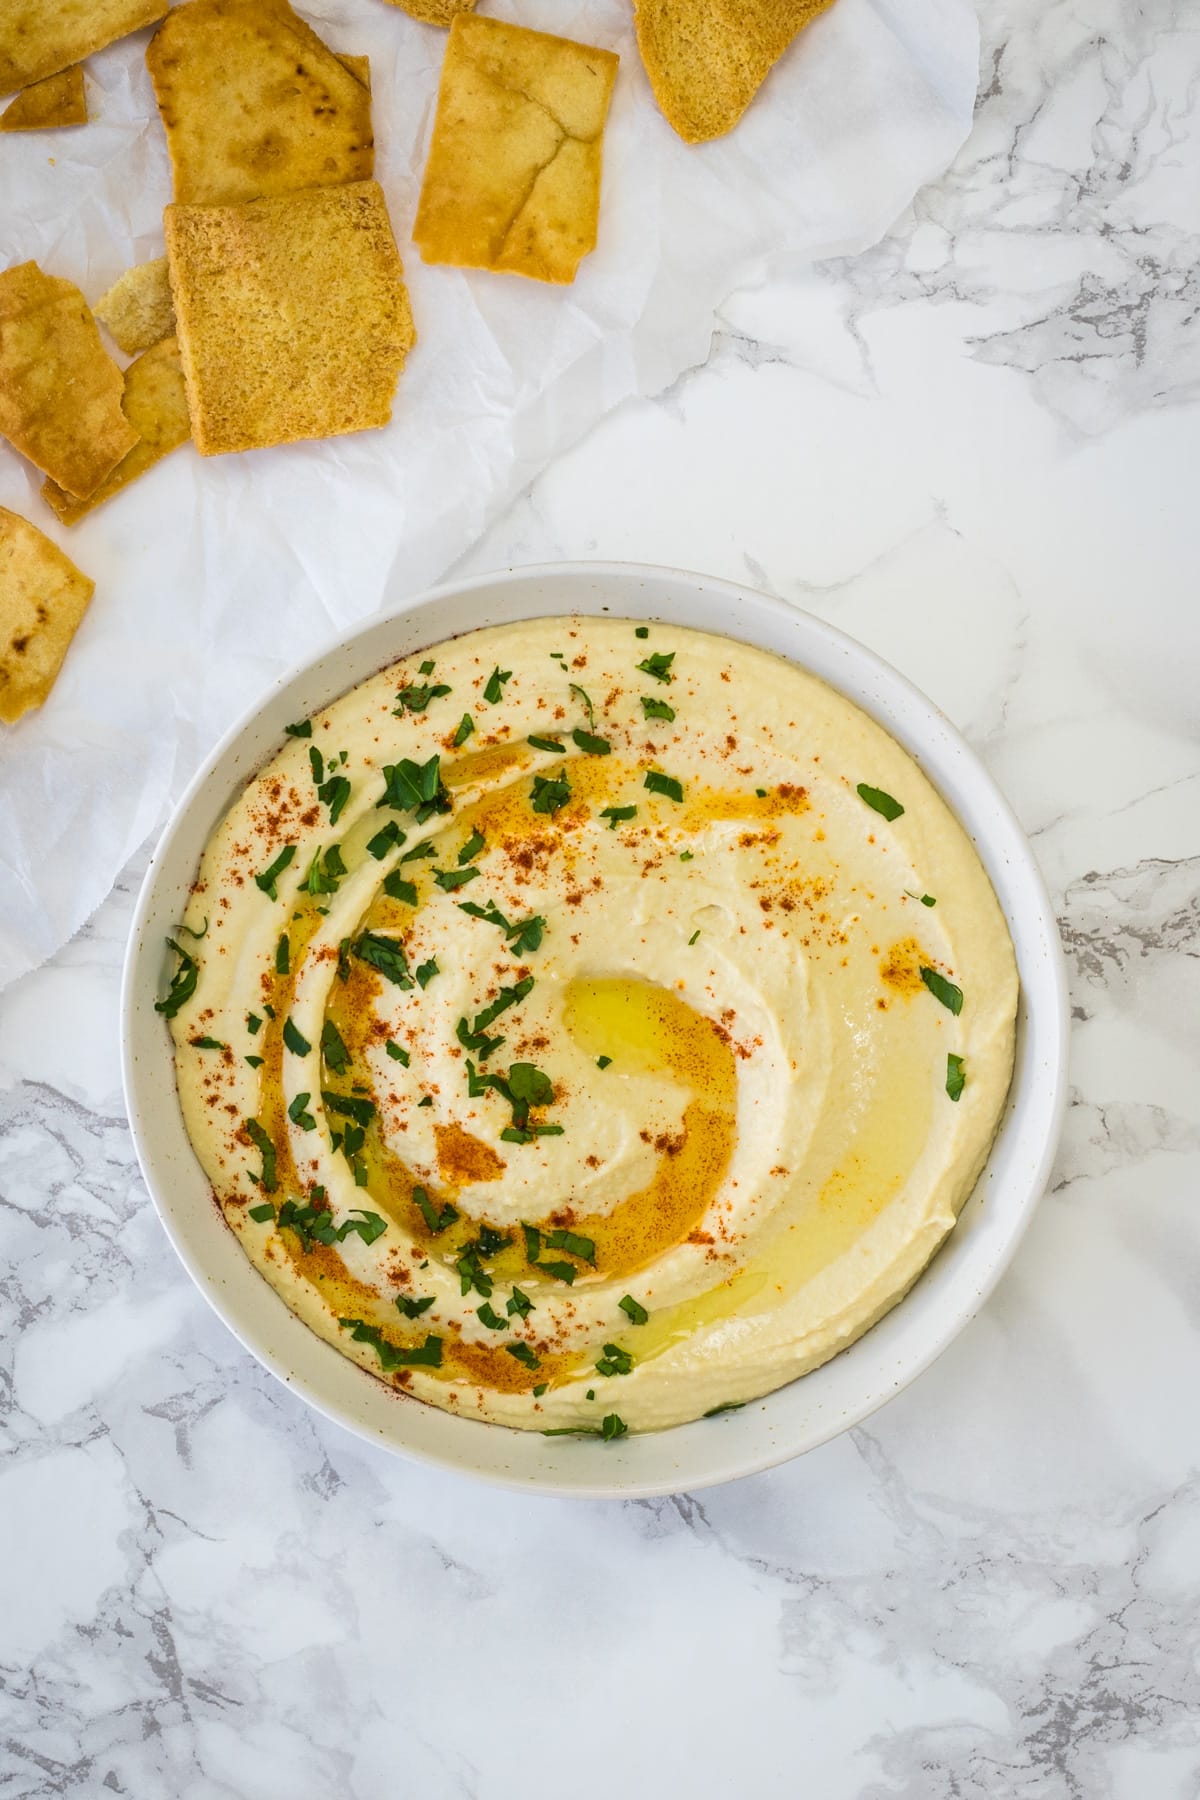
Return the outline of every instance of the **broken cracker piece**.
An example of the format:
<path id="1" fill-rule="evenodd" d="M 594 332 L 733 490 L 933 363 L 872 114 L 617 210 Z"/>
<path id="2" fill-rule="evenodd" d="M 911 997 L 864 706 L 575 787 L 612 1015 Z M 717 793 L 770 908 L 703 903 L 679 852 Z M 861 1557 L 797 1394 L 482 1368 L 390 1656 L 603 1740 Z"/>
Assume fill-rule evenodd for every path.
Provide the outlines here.
<path id="1" fill-rule="evenodd" d="M 442 72 L 433 136 L 413 234 L 425 262 L 513 272 L 549 282 L 569 283 L 597 238 L 603 130 L 619 58 L 611 52 L 494 20 L 459 15 L 452 24 Z"/>
<path id="2" fill-rule="evenodd" d="M 169 0 L 2 0 L 0 7 L 0 96 L 27 87 L 74 64 L 122 37 L 164 18 Z"/>
<path id="3" fill-rule="evenodd" d="M 43 79 L 18 93 L 0 115 L 0 131 L 21 131 L 64 128 L 85 124 L 89 119 L 82 67 L 76 64 Z"/>
<path id="4" fill-rule="evenodd" d="M 380 185 L 369 180 L 223 207 L 169 206 L 163 216 L 179 337 L 195 442 L 203 456 L 363 430 L 388 423 L 397 376 L 415 339 L 402 269 Z"/>
<path id="5" fill-rule="evenodd" d="M 449 27 L 458 14 L 474 11 L 476 0 L 387 0 L 388 4 L 398 7 L 417 20 L 434 26 Z"/>
<path id="6" fill-rule="evenodd" d="M 45 701 L 58 674 L 68 648 L 94 592 L 94 583 L 80 572 L 56 545 L 24 517 L 0 507 L 0 718 L 10 724 Z"/>
<path id="7" fill-rule="evenodd" d="M 833 0 L 635 0 L 635 20 L 640 53 L 660 109 L 679 136 L 689 143 L 705 142 L 728 133 L 739 121 L 771 69 L 801 30 L 830 5 Z"/>
<path id="8" fill-rule="evenodd" d="M 68 281 L 47 275 L 32 260 L 0 273 L 0 434 L 40 469 L 76 498 L 86 498 L 138 441 L 122 410 L 123 374 L 103 347 L 95 320 L 78 288 Z"/>
<path id="9" fill-rule="evenodd" d="M 105 326 L 122 351 L 133 356 L 160 342 L 174 331 L 174 315 L 166 256 L 133 267 L 124 272 L 93 307 L 94 314 Z"/>
<path id="10" fill-rule="evenodd" d="M 190 437 L 190 421 L 177 339 L 171 336 L 144 352 L 125 371 L 124 411 L 140 440 L 86 500 L 75 500 L 49 479 L 42 485 L 42 497 L 64 524 L 71 525 L 132 482 Z"/>
<path id="11" fill-rule="evenodd" d="M 370 87 L 303 22 L 285 0 L 190 0 L 173 9 L 148 47 L 146 57 L 168 141 L 176 202 L 187 204 L 232 204 L 277 194 L 370 178 L 374 163 Z"/>

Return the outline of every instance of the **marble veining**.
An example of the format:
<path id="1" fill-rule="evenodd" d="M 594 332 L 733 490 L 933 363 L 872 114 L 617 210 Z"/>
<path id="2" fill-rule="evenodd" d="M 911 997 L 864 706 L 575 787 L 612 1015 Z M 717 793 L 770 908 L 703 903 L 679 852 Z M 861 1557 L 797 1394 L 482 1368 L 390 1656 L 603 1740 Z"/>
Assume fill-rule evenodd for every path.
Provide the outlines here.
<path id="1" fill-rule="evenodd" d="M 1010 1272 L 977 1320 L 924 1378 L 868 1423 L 800 1462 L 725 1489 L 621 1506 L 534 1502 L 398 1463 L 313 1415 L 244 1353 L 187 1282 L 139 1182 L 121 1106 L 115 1032 L 120 955 L 145 851 L 122 874 L 106 904 L 59 956 L 0 995 L 0 1229 L 5 1356 L 0 1475 L 0 1795 L 259 1800 L 325 1794 L 476 1800 L 665 1793 L 862 1800 L 1193 1800 L 1200 1791 L 1200 1426 L 1193 1393 L 1200 1322 L 1200 932 L 1194 472 L 1200 457 L 1200 31 L 1184 0 L 986 0 L 978 125 L 954 166 L 875 249 L 730 298 L 706 359 L 658 400 L 624 407 L 545 473 L 458 567 L 604 554 L 703 568 L 753 582 L 859 635 L 924 687 L 970 735 L 1033 837 L 1062 923 L 1075 1015 L 1071 1106 L 1050 1189 Z"/>

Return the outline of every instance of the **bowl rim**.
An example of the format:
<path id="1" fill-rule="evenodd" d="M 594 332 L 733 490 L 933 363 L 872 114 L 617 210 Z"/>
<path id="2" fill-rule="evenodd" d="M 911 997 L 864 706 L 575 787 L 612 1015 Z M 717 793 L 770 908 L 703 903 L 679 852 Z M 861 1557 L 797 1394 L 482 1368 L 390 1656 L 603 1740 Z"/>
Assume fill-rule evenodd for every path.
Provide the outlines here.
<path id="1" fill-rule="evenodd" d="M 194 1284 L 235 1337 L 268 1371 L 323 1415 L 361 1439 L 398 1456 L 528 1494 L 570 1498 L 647 1498 L 700 1489 L 765 1471 L 810 1451 L 862 1422 L 928 1369 L 976 1316 L 1013 1258 L 1048 1182 L 1066 1108 L 1069 1011 L 1066 971 L 1055 915 L 1031 847 L 1010 805 L 983 763 L 941 709 L 885 659 L 838 628 L 777 597 L 726 579 L 664 566 L 608 560 L 512 565 L 427 588 L 332 634 L 317 651 L 280 674 L 218 739 L 173 807 L 147 865 L 130 925 L 121 978 L 119 1025 L 123 1095 L 138 1164 L 164 1231 Z M 159 1179 L 135 1043 L 137 1018 L 149 1005 L 145 966 L 152 953 L 146 934 L 176 844 L 222 763 L 282 697 L 306 685 L 319 687 L 327 665 L 376 634 L 488 590 L 498 590 L 505 625 L 544 616 L 605 616 L 660 620 L 652 605 L 639 612 L 628 590 L 612 606 L 583 605 L 572 587 L 588 583 L 650 588 L 660 601 L 662 584 L 731 603 L 730 623 L 697 627 L 789 660 L 842 693 L 898 741 L 946 800 L 996 884 L 989 853 L 1015 869 L 1022 910 L 1015 918 L 997 891 L 1020 960 L 1017 926 L 1031 932 L 1031 955 L 1042 958 L 1036 989 L 1021 980 L 1021 1018 L 1041 1043 L 1040 1078 L 1044 1087 L 1035 1153 L 1024 1169 L 1009 1225 L 978 1277 L 885 1384 L 794 1439 L 775 1440 L 768 1426 L 753 1454 L 720 1455 L 726 1433 L 714 1434 L 712 1459 L 685 1476 L 621 1474 L 628 1447 L 669 1440 L 704 1427 L 704 1420 L 603 1445 L 588 1439 L 554 1439 L 554 1451 L 591 1452 L 591 1466 L 565 1476 L 472 1467 L 470 1457 L 446 1454 L 383 1432 L 292 1367 L 269 1343 L 267 1326 L 238 1312 L 197 1252 L 167 1182 Z M 742 628 L 738 604 L 820 647 L 826 663 L 855 668 L 854 692 L 832 674 Z M 939 1252 L 905 1297 L 866 1333 L 827 1363 L 740 1409 L 760 1409 L 836 1367 L 908 1309 L 945 1253 Z M 991 818 L 996 840 L 982 838 L 944 789 L 946 769 L 930 766 L 930 744 L 936 756 L 954 760 Z M 1021 1046 L 1013 1082 L 987 1162 L 946 1243 L 954 1243 L 964 1217 L 987 1180 L 1017 1107 Z M 378 1389 L 382 1385 L 308 1330 L 245 1258 L 261 1287 L 267 1313 L 274 1303 L 335 1361 Z M 564 584 L 564 604 L 557 609 L 513 610 L 504 602 L 541 581 Z M 375 667 L 476 628 L 448 621 Z M 526 1438 L 538 1435 L 441 1413 L 470 1433 Z M 325 698 L 305 703 L 306 713 L 319 709 L 368 677 L 365 670 L 349 682 L 325 680 Z M 908 711 L 923 739 L 917 747 L 890 712 L 895 702 Z M 878 684 L 890 702 L 871 703 L 860 689 Z M 228 1230 L 218 1208 L 206 1209 L 222 1234 Z M 223 811 L 246 778 L 241 774 L 222 804 Z M 391 1415 L 402 1421 L 412 1410 L 402 1404 Z M 1036 998 L 1036 1022 L 1026 1012 Z M 689 619 L 662 620 L 683 627 Z"/>

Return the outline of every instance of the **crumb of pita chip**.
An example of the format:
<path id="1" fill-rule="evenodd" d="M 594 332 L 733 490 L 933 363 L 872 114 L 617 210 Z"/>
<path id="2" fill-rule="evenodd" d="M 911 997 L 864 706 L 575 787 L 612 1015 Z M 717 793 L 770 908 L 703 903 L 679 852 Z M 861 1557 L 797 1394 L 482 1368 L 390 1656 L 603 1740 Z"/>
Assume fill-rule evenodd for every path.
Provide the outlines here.
<path id="1" fill-rule="evenodd" d="M 81 573 L 55 544 L 22 516 L 0 507 L 0 718 L 10 724 L 45 701 L 94 591 L 94 583 Z"/>
<path id="2" fill-rule="evenodd" d="M 226 204 L 371 177 L 374 160 L 370 89 L 283 0 L 190 0 L 173 8 L 147 49 L 146 58 L 167 137 L 177 203 Z"/>
<path id="3" fill-rule="evenodd" d="M 89 117 L 81 65 L 76 64 L 43 79 L 18 93 L 0 115 L 0 131 L 26 131 L 64 128 L 85 124 Z"/>
<path id="4" fill-rule="evenodd" d="M 113 42 L 165 17 L 169 0 L 0 0 L 0 95 L 25 88 L 76 63 Z"/>
<path id="5" fill-rule="evenodd" d="M 129 365 L 125 372 L 124 411 L 140 440 L 86 500 L 75 500 L 49 479 L 42 486 L 42 496 L 63 524 L 71 525 L 132 482 L 190 437 L 190 421 L 177 341 L 172 336 L 154 345 Z"/>
<path id="6" fill-rule="evenodd" d="M 660 109 L 679 136 L 689 143 L 705 142 L 728 133 L 739 121 L 771 69 L 801 30 L 832 4 L 832 0 L 635 0 L 635 19 L 640 53 Z"/>
<path id="7" fill-rule="evenodd" d="M 151 347 L 174 332 L 174 315 L 166 256 L 135 266 L 124 272 L 94 305 L 93 312 L 126 355 L 135 355 Z"/>
<path id="8" fill-rule="evenodd" d="M 388 423 L 397 376 L 415 339 L 408 297 L 382 190 L 372 181 L 289 194 L 233 206 L 168 206 L 164 222 L 182 359 L 196 446 L 205 456 L 363 430 Z"/>
<path id="9" fill-rule="evenodd" d="M 77 499 L 87 497 L 138 441 L 122 410 L 123 378 L 120 370 L 104 349 L 95 320 L 80 291 L 71 282 L 44 274 L 34 261 L 0 272 L 0 435 Z"/>
<path id="10" fill-rule="evenodd" d="M 549 282 L 573 282 L 581 258 L 595 247 L 599 209 L 603 130 L 619 58 L 612 52 L 490 19 L 459 15 L 452 24 L 441 77 L 434 129 L 413 234 L 424 261 L 516 273 Z"/>

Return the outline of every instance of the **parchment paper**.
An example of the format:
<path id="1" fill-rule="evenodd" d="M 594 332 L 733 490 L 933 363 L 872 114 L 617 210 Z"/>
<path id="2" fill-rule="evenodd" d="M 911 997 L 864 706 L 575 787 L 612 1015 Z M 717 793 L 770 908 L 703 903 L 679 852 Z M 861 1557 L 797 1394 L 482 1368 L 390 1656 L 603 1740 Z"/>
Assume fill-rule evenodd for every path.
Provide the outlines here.
<path id="1" fill-rule="evenodd" d="M 572 288 L 423 266 L 409 240 L 446 37 L 378 0 L 307 0 L 299 8 L 335 50 L 370 54 L 378 165 L 406 269 L 420 341 L 401 378 L 392 425 L 380 432 L 230 457 L 200 459 L 189 445 L 75 528 L 62 528 L 39 499 L 40 478 L 0 442 L 0 501 L 46 529 L 97 583 L 93 604 L 46 707 L 0 733 L 0 987 L 48 957 L 89 917 L 221 732 L 275 676 L 378 607 L 390 579 L 415 592 L 444 573 L 545 463 L 629 395 L 653 395 L 707 355 L 714 311 L 731 292 L 802 260 L 858 251 L 880 237 L 921 185 L 943 170 L 969 131 L 977 76 L 978 34 L 971 0 L 841 0 L 792 46 L 734 135 L 701 149 L 682 145 L 657 111 L 637 55 L 628 0 L 496 0 L 482 10 L 618 50 L 622 58 L 606 140 L 600 243 Z M 161 209 L 171 196 L 166 148 L 143 59 L 147 32 L 91 58 L 86 67 L 93 121 L 79 130 L 0 136 L 0 267 L 32 257 L 95 300 L 127 265 L 162 253 Z"/>

